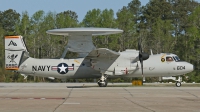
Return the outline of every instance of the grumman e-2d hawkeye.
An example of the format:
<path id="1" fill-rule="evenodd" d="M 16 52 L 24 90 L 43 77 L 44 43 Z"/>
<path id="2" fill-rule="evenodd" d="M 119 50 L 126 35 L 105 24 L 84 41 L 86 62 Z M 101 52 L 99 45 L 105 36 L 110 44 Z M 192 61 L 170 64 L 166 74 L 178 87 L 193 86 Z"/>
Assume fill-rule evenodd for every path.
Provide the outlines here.
<path id="1" fill-rule="evenodd" d="M 193 65 L 185 61 L 181 61 L 177 55 L 168 53 L 154 54 L 149 55 L 146 53 L 142 52 L 140 41 L 138 42 L 138 46 L 139 50 L 129 49 L 122 52 L 116 52 L 106 48 L 95 48 L 92 41 L 92 36 L 113 34 L 122 33 L 123 31 L 118 29 L 104 28 L 65 28 L 61 29 L 55 29 L 46 31 L 48 34 L 59 35 L 63 35 L 68 36 L 68 43 L 66 46 L 61 58 L 59 59 L 37 59 L 30 57 L 25 44 L 23 40 L 22 36 L 5 36 L 5 68 L 8 70 L 14 70 L 20 73 L 26 78 L 29 75 L 34 76 L 47 77 L 51 79 L 58 78 L 64 80 L 68 78 L 72 78 L 76 79 L 83 78 L 100 78 L 97 84 L 101 87 L 107 87 L 107 78 L 126 77 L 164 77 L 182 75 L 193 71 Z M 70 51 L 78 53 L 78 57 L 75 59 L 63 59 L 68 51 Z M 177 82 L 175 86 L 181 86 L 181 82 Z"/>

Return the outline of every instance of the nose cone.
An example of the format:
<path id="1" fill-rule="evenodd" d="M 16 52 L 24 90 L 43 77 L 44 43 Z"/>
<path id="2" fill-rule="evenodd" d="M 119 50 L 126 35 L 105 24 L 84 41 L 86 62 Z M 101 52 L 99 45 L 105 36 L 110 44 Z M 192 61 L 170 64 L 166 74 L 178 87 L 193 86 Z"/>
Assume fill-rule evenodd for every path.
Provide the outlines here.
<path id="1" fill-rule="evenodd" d="M 187 62 L 178 62 L 177 67 L 177 71 L 178 71 L 184 74 L 192 72 L 194 70 L 194 66 L 191 64 Z"/>
<path id="2" fill-rule="evenodd" d="M 188 73 L 193 71 L 194 70 L 194 66 L 192 64 L 188 63 L 185 65 L 187 66 L 186 70 L 188 71 Z M 187 69 L 187 68 L 188 68 L 189 69 Z"/>

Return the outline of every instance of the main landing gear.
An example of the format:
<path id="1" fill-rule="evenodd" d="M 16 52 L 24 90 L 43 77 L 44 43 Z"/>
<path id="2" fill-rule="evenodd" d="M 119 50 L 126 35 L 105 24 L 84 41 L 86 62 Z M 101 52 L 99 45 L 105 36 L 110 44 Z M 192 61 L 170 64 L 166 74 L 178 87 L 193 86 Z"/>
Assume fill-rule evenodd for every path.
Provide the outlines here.
<path id="1" fill-rule="evenodd" d="M 103 74 L 102 75 L 98 82 L 97 82 L 100 88 L 101 87 L 106 87 L 108 82 L 107 83 L 107 78 L 108 76 Z"/>

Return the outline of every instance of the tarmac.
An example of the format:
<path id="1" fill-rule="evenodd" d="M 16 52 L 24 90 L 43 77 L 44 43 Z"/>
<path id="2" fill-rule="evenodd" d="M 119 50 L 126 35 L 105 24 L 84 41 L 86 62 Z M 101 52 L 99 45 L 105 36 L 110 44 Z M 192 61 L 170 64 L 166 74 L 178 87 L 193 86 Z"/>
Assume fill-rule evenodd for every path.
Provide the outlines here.
<path id="1" fill-rule="evenodd" d="M 143 86 L 131 86 L 130 87 L 131 83 L 121 84 L 114 84 L 110 83 L 108 87 L 98 87 L 96 83 L 0 83 L 0 112 L 200 112 L 200 86 L 192 87 L 184 86 L 180 87 L 170 86 L 159 86 L 163 84 L 150 84 L 146 84 Z"/>

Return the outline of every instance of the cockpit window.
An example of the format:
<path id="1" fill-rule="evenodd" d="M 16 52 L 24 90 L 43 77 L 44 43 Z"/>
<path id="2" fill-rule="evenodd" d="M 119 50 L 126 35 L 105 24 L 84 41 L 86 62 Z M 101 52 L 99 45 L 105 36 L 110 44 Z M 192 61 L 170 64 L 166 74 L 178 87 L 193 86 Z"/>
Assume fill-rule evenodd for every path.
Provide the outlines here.
<path id="1" fill-rule="evenodd" d="M 167 56 L 166 59 L 166 61 L 170 62 L 173 61 L 173 58 L 169 56 Z"/>
<path id="2" fill-rule="evenodd" d="M 177 56 L 173 56 L 174 60 L 176 61 L 180 61 L 180 58 Z"/>

